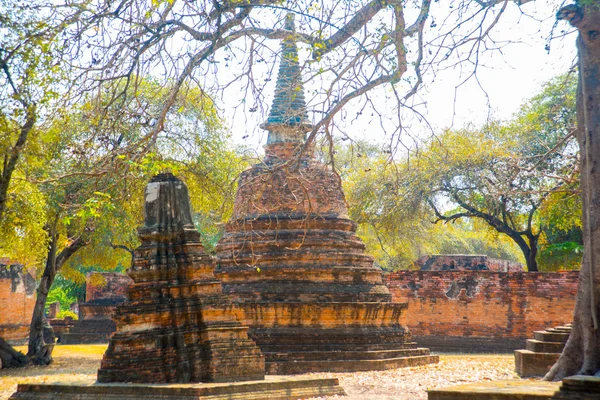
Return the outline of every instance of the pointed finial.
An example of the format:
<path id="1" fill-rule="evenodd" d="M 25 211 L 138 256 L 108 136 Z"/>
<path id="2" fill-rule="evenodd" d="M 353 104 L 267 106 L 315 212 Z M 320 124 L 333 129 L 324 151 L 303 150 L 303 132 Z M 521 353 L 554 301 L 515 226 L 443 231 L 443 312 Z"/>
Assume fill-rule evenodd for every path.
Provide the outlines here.
<path id="1" fill-rule="evenodd" d="M 288 13 L 285 18 L 284 27 L 284 29 L 290 31 L 295 32 L 295 24 L 294 22 L 295 18 L 295 14 L 291 13 Z"/>
<path id="2" fill-rule="evenodd" d="M 289 131 L 291 127 L 303 135 L 313 128 L 309 121 L 307 112 L 297 47 L 293 33 L 282 41 L 282 52 L 276 85 L 274 100 L 267 121 L 260 126 L 269 131 L 269 138 L 268 143 L 296 141 L 303 141 L 296 135 L 286 135 L 281 130 Z M 287 14 L 285 20 L 284 29 L 295 33 L 294 14 Z"/>

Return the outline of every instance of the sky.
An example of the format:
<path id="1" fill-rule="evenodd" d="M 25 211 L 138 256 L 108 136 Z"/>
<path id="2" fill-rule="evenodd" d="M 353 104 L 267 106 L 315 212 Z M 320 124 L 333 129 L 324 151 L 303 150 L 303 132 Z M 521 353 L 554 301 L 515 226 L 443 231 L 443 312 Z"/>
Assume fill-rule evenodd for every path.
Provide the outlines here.
<path id="1" fill-rule="evenodd" d="M 535 94 L 543 82 L 569 70 L 576 62 L 575 33 L 562 34 L 561 30 L 567 27 L 560 23 L 554 31 L 554 36 L 561 36 L 548 41 L 555 23 L 554 15 L 561 2 L 553 0 L 538 0 L 524 4 L 519 8 L 514 5 L 508 6 L 499 23 L 492 32 L 493 37 L 511 42 L 501 52 L 489 52 L 482 56 L 476 79 L 472 78 L 461 84 L 465 79 L 465 72 L 458 67 L 424 76 L 424 84 L 414 102 L 428 122 L 417 119 L 412 113 L 406 113 L 405 125 L 412 136 L 427 137 L 432 131 L 439 132 L 444 128 L 453 127 L 458 128 L 470 123 L 481 125 L 489 118 L 507 119 L 516 112 L 524 101 Z M 266 133 L 257 127 L 265 118 L 264 114 L 244 112 L 231 106 L 231 101 L 239 95 L 239 91 L 225 91 L 219 105 L 231 129 L 233 142 L 259 150 L 266 140 Z M 372 118 L 364 117 L 351 122 L 349 128 L 352 138 L 381 142 L 385 141 L 387 128 L 378 124 Z M 394 113 L 393 106 L 383 100 L 377 106 L 385 113 Z M 265 88 L 266 103 L 270 105 L 274 88 L 272 84 Z M 355 113 L 351 104 L 348 109 L 349 116 Z M 549 43 L 550 51 L 545 48 Z"/>

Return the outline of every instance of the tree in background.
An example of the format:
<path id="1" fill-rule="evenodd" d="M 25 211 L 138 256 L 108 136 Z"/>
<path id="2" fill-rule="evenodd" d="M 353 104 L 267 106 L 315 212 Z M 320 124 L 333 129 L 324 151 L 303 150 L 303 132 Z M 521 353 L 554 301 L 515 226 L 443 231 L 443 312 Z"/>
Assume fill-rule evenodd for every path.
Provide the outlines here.
<path id="1" fill-rule="evenodd" d="M 575 128 L 574 80 L 568 75 L 559 77 L 545 85 L 540 93 L 528 101 L 512 121 L 491 123 L 481 129 L 469 128 L 444 132 L 421 147 L 405 163 L 393 162 L 380 155 L 368 165 L 361 165 L 349 176 L 348 193 L 353 218 L 360 223 L 362 232 L 371 232 L 382 247 L 396 248 L 396 253 L 407 254 L 409 248 L 418 249 L 418 243 L 426 243 L 429 248 L 444 248 L 444 244 L 432 239 L 435 234 L 424 222 L 434 220 L 452 222 L 467 219 L 479 230 L 487 231 L 481 223 L 512 240 L 520 249 L 529 271 L 538 271 L 537 256 L 540 239 L 547 253 L 558 249 L 551 240 L 560 233 L 577 227 L 577 207 L 576 194 L 578 189 L 577 150 L 574 134 Z M 387 258 L 395 258 L 388 251 Z"/>

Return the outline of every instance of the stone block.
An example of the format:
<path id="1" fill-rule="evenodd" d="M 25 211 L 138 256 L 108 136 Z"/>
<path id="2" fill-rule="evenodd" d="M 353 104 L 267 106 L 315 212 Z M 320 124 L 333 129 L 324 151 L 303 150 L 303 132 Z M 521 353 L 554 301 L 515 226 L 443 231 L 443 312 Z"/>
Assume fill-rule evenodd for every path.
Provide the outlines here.
<path id="1" fill-rule="evenodd" d="M 547 342 L 553 342 L 566 343 L 569 337 L 570 333 L 561 332 L 543 331 L 534 331 L 534 338 L 537 340 Z"/>
<path id="2" fill-rule="evenodd" d="M 526 349 L 533 352 L 548 353 L 561 353 L 565 345 L 565 342 L 547 342 L 541 341 L 534 339 L 528 339 L 526 345 Z"/>
<path id="3" fill-rule="evenodd" d="M 558 359 L 561 353 L 546 353 L 534 352 L 527 350 L 515 350 L 515 371 L 522 377 L 543 377 L 550 369 Z"/>

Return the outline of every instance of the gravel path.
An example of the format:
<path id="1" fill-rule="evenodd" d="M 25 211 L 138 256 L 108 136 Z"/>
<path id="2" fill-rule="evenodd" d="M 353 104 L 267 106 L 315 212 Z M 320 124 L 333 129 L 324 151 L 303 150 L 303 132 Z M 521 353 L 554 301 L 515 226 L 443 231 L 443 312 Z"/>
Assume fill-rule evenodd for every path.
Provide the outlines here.
<path id="1" fill-rule="evenodd" d="M 322 377 L 337 377 L 341 385 L 347 393 L 347 397 L 329 397 L 326 399 L 367 400 L 414 400 L 427 399 L 426 390 L 441 387 L 492 380 L 519 379 L 514 370 L 514 358 L 512 354 L 489 355 L 454 355 L 442 354 L 439 363 L 419 367 L 380 371 L 348 373 L 319 373 L 309 374 L 309 376 Z"/>
<path id="2" fill-rule="evenodd" d="M 309 374 L 305 376 L 324 377 L 337 377 L 348 395 L 337 399 L 354 400 L 416 400 L 427 399 L 426 389 L 490 380 L 517 379 L 518 377 L 514 372 L 514 359 L 512 354 L 488 355 L 470 355 L 442 354 L 439 363 L 425 366 L 384 371 L 379 371 L 348 373 L 319 373 Z M 57 346 L 54 353 L 55 363 L 49 367 L 33 367 L 22 369 L 0 370 L 0 400 L 7 400 L 16 389 L 17 383 L 66 382 L 85 380 L 90 381 L 95 380 L 95 375 L 106 346 L 102 345 L 89 345 L 87 346 Z"/>

